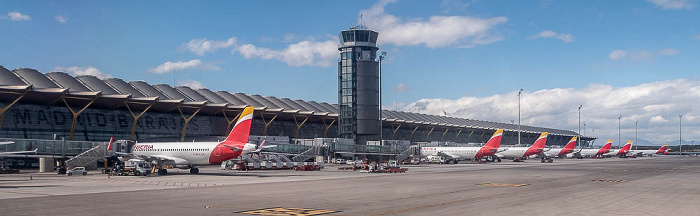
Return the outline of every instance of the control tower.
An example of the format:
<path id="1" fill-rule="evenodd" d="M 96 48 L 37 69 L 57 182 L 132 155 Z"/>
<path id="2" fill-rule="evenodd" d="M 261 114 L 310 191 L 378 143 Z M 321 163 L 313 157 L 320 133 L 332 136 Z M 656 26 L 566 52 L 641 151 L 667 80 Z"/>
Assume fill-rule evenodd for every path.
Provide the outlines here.
<path id="1" fill-rule="evenodd" d="M 341 31 L 339 35 L 340 44 L 339 49 L 341 56 L 338 66 L 338 100 L 340 116 L 339 119 L 339 136 L 342 138 L 354 139 L 357 144 L 365 144 L 369 140 L 379 140 L 380 129 L 379 120 L 379 63 L 376 59 L 376 53 L 378 49 L 376 44 L 378 33 L 360 26 Z"/>

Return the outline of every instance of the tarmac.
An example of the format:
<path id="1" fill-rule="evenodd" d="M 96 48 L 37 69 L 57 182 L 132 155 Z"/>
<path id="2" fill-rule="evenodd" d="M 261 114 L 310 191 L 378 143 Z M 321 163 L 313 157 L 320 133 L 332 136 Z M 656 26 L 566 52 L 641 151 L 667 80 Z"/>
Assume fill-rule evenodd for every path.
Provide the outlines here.
<path id="1" fill-rule="evenodd" d="M 186 170 L 169 170 L 169 176 L 110 176 L 93 171 L 85 176 L 69 176 L 45 173 L 0 174 L 0 215 L 257 215 L 515 215 L 700 215 L 700 157 L 659 156 L 641 158 L 571 159 L 555 159 L 555 163 L 541 163 L 537 160 L 480 164 L 464 163 L 449 165 L 426 164 L 402 166 L 409 169 L 407 173 L 384 174 L 337 170 L 341 165 L 327 165 L 322 171 L 260 170 L 247 172 L 226 170 L 219 170 L 218 166 L 200 167 L 200 174 L 192 175 Z"/>

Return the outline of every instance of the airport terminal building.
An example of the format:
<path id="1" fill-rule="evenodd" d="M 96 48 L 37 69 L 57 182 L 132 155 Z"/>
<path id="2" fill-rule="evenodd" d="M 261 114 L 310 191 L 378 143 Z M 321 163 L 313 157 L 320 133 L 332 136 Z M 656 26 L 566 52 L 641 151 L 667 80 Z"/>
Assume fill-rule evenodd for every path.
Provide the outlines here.
<path id="1" fill-rule="evenodd" d="M 0 66 L 0 138 L 51 139 L 58 137 L 81 141 L 105 141 L 111 138 L 144 141 L 170 141 L 215 140 L 226 135 L 241 110 L 247 106 L 255 106 L 255 117 L 250 135 L 265 136 L 286 136 L 292 139 L 339 138 L 338 122 L 339 118 L 338 104 L 299 100 L 204 89 L 194 89 L 184 86 L 173 87 L 165 84 L 152 85 L 142 81 L 127 81 L 117 78 L 100 79 L 94 76 L 72 76 L 63 72 L 50 72 L 45 74 L 33 69 L 25 68 L 10 70 Z M 517 125 L 477 120 L 396 111 L 382 110 L 383 140 L 406 140 L 412 142 L 442 142 L 475 143 L 485 142 L 497 128 L 505 128 L 504 144 L 514 144 L 517 140 Z M 578 134 L 572 131 L 530 126 L 521 126 L 523 143 L 533 142 L 541 132 L 550 132 L 549 145 L 561 145 Z M 584 137 L 586 141 L 594 137 Z"/>
<path id="2" fill-rule="evenodd" d="M 360 26 L 341 31 L 339 35 L 338 88 L 338 103 L 298 100 L 253 94 L 216 91 L 163 84 L 150 84 L 143 81 L 127 81 L 117 78 L 100 78 L 88 75 L 72 76 L 63 72 L 52 72 L 44 73 L 28 68 L 8 69 L 0 65 L 0 138 L 19 139 L 63 139 L 79 141 L 106 141 L 110 138 L 139 141 L 216 141 L 226 136 L 244 107 L 253 106 L 255 110 L 251 133 L 255 137 L 275 137 L 274 142 L 295 144 L 299 140 L 322 138 L 342 138 L 357 145 L 400 145 L 415 144 L 432 145 L 485 143 L 496 129 L 504 129 L 503 145 L 517 144 L 519 125 L 380 109 L 380 66 L 377 43 L 379 33 Z M 530 126 L 520 126 L 522 144 L 530 144 L 543 132 L 549 132 L 548 145 L 564 145 L 572 137 L 581 135 L 568 130 Z M 595 137 L 581 137 L 584 142 L 592 141 Z"/>

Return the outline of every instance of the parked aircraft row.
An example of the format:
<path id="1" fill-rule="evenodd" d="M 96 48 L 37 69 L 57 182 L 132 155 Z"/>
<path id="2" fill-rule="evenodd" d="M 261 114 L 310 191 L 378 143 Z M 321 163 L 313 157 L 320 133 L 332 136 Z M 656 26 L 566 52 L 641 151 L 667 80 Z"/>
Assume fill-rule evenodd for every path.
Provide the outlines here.
<path id="1" fill-rule="evenodd" d="M 239 118 L 226 139 L 220 142 L 167 142 L 137 143 L 128 151 L 124 152 L 114 151 L 122 161 L 134 158 L 142 159 L 157 165 L 160 174 L 166 174 L 168 168 L 190 169 L 190 173 L 199 173 L 198 165 L 219 164 L 224 161 L 229 160 L 244 154 L 259 151 L 263 148 L 269 148 L 275 146 L 263 146 L 263 144 L 256 148 L 256 144 L 248 143 L 253 114 L 253 107 L 247 107 L 242 112 Z M 643 150 L 635 151 L 629 150 L 633 141 L 629 141 L 622 149 L 611 149 L 612 138 L 599 149 L 574 149 L 578 138 L 574 137 L 562 148 L 545 148 L 548 132 L 543 132 L 530 147 L 500 147 L 504 129 L 498 129 L 483 147 L 422 147 L 420 157 L 431 159 L 438 159 L 448 162 L 456 163 L 460 161 L 501 161 L 501 159 L 511 159 L 515 161 L 521 161 L 533 156 L 541 157 L 542 162 L 552 162 L 554 157 L 593 157 L 635 155 L 643 155 L 666 154 L 666 144 L 658 150 Z M 35 151 L 5 152 L 5 154 L 28 153 Z M 112 151 L 114 141 L 110 140 L 108 150 Z M 1 144 L 10 144 L 13 142 L 6 142 Z"/>
<path id="2" fill-rule="evenodd" d="M 621 149 L 611 149 L 613 140 L 609 139 L 600 149 L 575 149 L 577 137 L 572 137 L 570 141 L 562 148 L 545 148 L 548 133 L 544 131 L 530 147 L 502 147 L 500 144 L 503 134 L 503 129 L 498 129 L 483 147 L 422 147 L 420 157 L 424 158 L 429 161 L 444 163 L 457 163 L 460 161 L 495 161 L 499 162 L 503 159 L 511 159 L 515 162 L 523 161 L 529 157 L 535 156 L 541 159 L 542 162 L 553 162 L 553 158 L 562 158 L 567 157 L 582 158 L 584 157 L 597 158 L 609 156 L 626 157 L 647 156 L 661 154 L 667 154 L 666 144 L 657 150 L 631 150 L 632 140 L 628 141 Z"/>

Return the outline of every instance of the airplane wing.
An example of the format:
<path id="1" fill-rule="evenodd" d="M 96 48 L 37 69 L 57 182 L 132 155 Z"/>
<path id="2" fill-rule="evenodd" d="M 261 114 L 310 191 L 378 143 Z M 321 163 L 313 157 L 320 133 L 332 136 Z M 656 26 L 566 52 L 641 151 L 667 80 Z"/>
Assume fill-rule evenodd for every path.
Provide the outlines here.
<path id="1" fill-rule="evenodd" d="M 114 152 L 119 156 L 120 160 L 125 161 L 129 159 L 135 158 L 139 158 L 150 162 L 159 161 L 163 161 L 170 162 L 176 164 L 189 164 L 189 161 L 185 160 L 186 159 L 176 157 L 161 155 L 136 155 L 129 153 Z"/>
<path id="2" fill-rule="evenodd" d="M 38 148 L 32 151 L 22 151 L 6 152 L 0 152 L 0 155 L 4 155 L 17 154 L 34 153 L 36 153 L 38 150 Z"/>
<path id="3" fill-rule="evenodd" d="M 453 159 L 461 159 L 461 157 L 457 155 L 449 154 L 441 152 L 439 152 L 436 154 L 443 157 L 447 157 Z"/>

